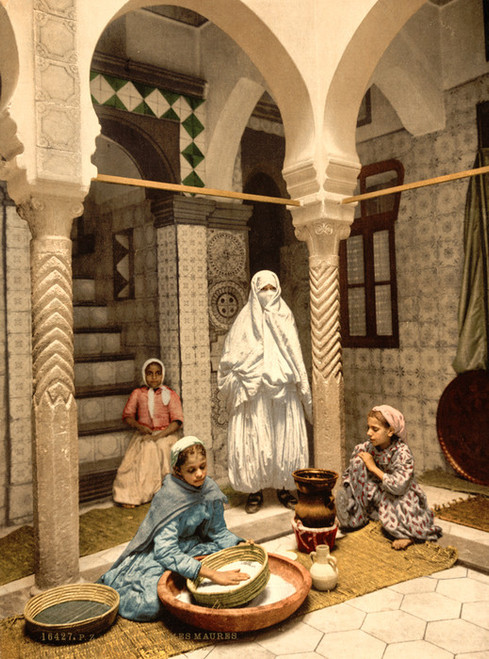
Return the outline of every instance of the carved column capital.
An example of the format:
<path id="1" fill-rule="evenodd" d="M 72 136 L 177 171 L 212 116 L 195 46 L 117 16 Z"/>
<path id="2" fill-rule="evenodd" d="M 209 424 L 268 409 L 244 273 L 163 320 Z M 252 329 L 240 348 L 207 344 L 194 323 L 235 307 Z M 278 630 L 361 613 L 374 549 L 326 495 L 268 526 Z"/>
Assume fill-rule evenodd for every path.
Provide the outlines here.
<path id="1" fill-rule="evenodd" d="M 333 264 L 337 264 L 337 258 L 340 240 L 346 239 L 349 235 L 354 216 L 354 209 L 349 206 L 343 206 L 335 202 L 329 202 L 324 199 L 308 199 L 302 207 L 292 209 L 293 222 L 295 229 L 295 234 L 298 239 L 307 243 L 311 259 L 327 260 Z"/>
<path id="2" fill-rule="evenodd" d="M 83 195 L 81 191 L 72 196 L 58 196 L 53 193 L 41 193 L 34 190 L 29 196 L 17 206 L 18 214 L 28 222 L 33 238 L 41 238 L 45 236 L 55 236 L 69 238 L 73 219 L 83 213 Z"/>

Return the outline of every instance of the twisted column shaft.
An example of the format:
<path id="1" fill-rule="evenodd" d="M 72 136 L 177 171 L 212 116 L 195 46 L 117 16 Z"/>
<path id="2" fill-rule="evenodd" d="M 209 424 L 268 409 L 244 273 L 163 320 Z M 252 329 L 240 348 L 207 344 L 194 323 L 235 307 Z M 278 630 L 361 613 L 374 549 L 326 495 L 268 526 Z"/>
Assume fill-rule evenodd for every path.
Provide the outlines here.
<path id="1" fill-rule="evenodd" d="M 39 194 L 18 206 L 19 214 L 28 221 L 33 237 L 31 243 L 31 298 L 32 320 L 33 398 L 33 495 L 36 591 L 79 580 L 78 444 L 77 410 L 74 392 L 73 302 L 72 297 L 71 241 L 69 236 L 72 218 L 80 214 L 82 206 L 73 199 Z"/>

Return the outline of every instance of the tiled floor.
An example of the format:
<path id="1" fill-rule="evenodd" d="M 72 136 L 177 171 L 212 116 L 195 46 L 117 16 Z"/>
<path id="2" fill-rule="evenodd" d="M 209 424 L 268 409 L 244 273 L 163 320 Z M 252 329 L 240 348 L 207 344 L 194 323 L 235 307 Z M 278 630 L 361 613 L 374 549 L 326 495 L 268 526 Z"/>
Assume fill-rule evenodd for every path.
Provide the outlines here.
<path id="1" fill-rule="evenodd" d="M 286 622 L 276 628 L 204 648 L 176 658 L 219 659 L 249 657 L 253 659 L 310 659 L 324 657 L 328 659 L 459 659 L 489 659 L 489 575 L 462 565 L 457 565 L 448 570 L 398 584 Z M 281 536 L 262 543 L 270 552 L 281 553 L 296 547 L 292 534 L 280 535 L 290 527 L 290 514 L 278 504 L 270 492 L 264 510 L 251 518 L 238 508 L 225 511 L 229 528 L 249 530 L 245 537 L 258 537 L 250 531 L 266 527 L 266 537 Z M 467 546 L 476 550 L 468 553 L 470 565 L 473 556 L 489 557 L 489 535 L 473 529 L 439 521 L 451 544 L 456 544 L 462 557 Z M 22 612 L 33 583 L 33 576 L 0 587 L 0 617 Z M 116 559 L 124 545 L 80 559 L 84 579 L 94 580 Z M 431 505 L 444 503 L 454 498 L 454 492 L 424 487 Z"/>

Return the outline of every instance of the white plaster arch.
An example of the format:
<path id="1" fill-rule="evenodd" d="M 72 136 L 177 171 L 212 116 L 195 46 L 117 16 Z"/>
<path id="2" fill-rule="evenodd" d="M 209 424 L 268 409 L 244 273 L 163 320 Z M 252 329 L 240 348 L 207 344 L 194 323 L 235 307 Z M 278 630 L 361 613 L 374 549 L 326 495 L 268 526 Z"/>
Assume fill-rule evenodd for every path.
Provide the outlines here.
<path id="1" fill-rule="evenodd" d="M 323 129 L 323 139 L 326 152 L 325 157 L 326 174 L 324 186 L 326 191 L 336 194 L 351 194 L 351 181 L 346 181 L 344 186 L 335 172 L 337 166 L 359 169 L 360 165 L 356 152 L 355 139 L 355 130 L 359 107 L 374 71 L 383 54 L 398 32 L 412 15 L 424 4 L 425 0 L 403 0 L 402 4 L 396 0 L 377 0 L 361 22 L 344 50 L 328 89 L 325 105 Z"/>
<path id="2" fill-rule="evenodd" d="M 286 24 L 290 19 L 285 20 L 282 34 L 272 28 L 281 23 L 275 8 L 260 0 L 169 0 L 161 4 L 181 6 L 199 13 L 211 21 L 237 43 L 252 61 L 266 82 L 267 87 L 280 109 L 286 138 L 286 159 L 295 162 L 310 161 L 314 156 L 317 131 L 311 99 L 305 80 L 287 47 L 288 29 Z M 149 5 L 148 0 L 107 0 L 94 8 L 87 2 L 80 8 L 90 29 L 83 47 L 93 52 L 98 39 L 109 22 L 129 12 Z M 286 12 L 295 12 L 299 17 L 304 9 L 293 0 Z M 309 20 L 303 19 L 302 23 L 307 24 Z M 209 126 L 210 134 L 215 127 Z M 316 182 L 318 190 L 321 183 Z"/>
<path id="3" fill-rule="evenodd" d="M 6 107 L 17 82 L 19 70 L 18 55 L 18 51 L 13 30 L 9 18 L 5 9 L 0 4 L 0 74 L 1 82 L 0 105 L 0 113 Z"/>
<path id="4" fill-rule="evenodd" d="M 412 135 L 417 136 L 443 129 L 446 121 L 443 93 L 441 85 L 441 77 L 431 63 L 424 60 L 423 56 L 409 38 L 401 33 L 394 40 L 380 60 L 373 75 L 372 80 L 387 98 L 398 115 L 403 125 Z"/>
<path id="5" fill-rule="evenodd" d="M 219 120 L 214 129 L 207 152 L 206 163 L 206 173 L 207 185 L 212 188 L 231 189 L 234 165 L 241 138 L 250 116 L 257 102 L 263 93 L 263 87 L 251 79 L 240 78 L 236 84 L 222 109 Z"/>
<path id="6" fill-rule="evenodd" d="M 0 5 L 0 77 L 1 81 L 0 104 L 0 155 L 2 159 L 8 162 L 21 152 L 23 147 L 17 137 L 17 128 L 8 111 L 8 105 L 17 83 L 19 72 L 19 66 L 18 51 L 14 32 L 6 10 Z"/>

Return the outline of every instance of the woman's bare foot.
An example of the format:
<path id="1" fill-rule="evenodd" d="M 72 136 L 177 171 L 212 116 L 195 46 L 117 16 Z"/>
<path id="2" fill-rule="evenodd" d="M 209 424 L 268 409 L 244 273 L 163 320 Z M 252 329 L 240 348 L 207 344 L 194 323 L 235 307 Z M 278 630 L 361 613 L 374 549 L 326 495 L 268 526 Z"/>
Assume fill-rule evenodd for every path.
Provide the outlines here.
<path id="1" fill-rule="evenodd" d="M 408 538 L 401 538 L 393 540 L 392 544 L 392 548 L 396 550 L 402 550 L 406 549 L 409 545 L 413 544 L 413 540 Z"/>
<path id="2" fill-rule="evenodd" d="M 133 509 L 137 507 L 136 505 L 132 504 L 125 503 L 121 503 L 117 505 L 127 509 Z"/>

